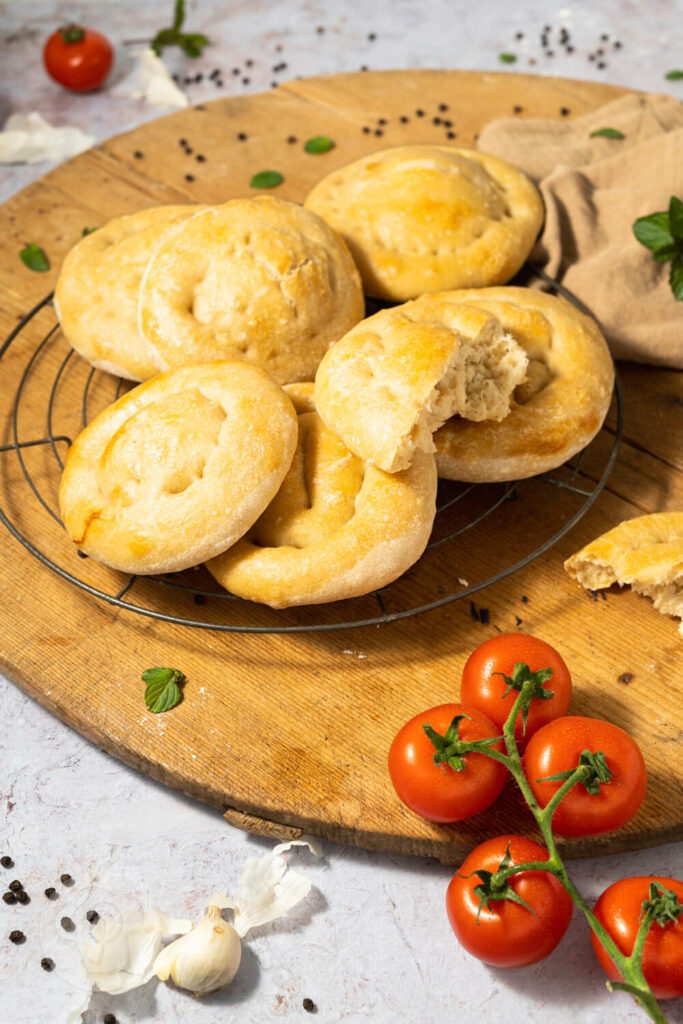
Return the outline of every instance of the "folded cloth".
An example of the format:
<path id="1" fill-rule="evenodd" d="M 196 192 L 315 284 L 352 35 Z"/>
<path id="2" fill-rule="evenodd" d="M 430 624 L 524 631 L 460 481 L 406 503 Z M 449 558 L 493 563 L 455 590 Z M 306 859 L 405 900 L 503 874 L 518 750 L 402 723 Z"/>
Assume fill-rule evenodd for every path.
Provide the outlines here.
<path id="1" fill-rule="evenodd" d="M 683 369 L 683 305 L 674 298 L 668 283 L 670 263 L 658 262 L 634 237 L 631 224 L 639 217 L 668 209 L 671 194 L 683 197 L 683 105 L 669 96 L 630 95 L 618 99 L 574 121 L 508 118 L 489 123 L 480 134 L 477 146 L 518 166 L 539 183 L 546 207 L 546 223 L 531 260 L 582 300 L 600 322 L 615 357 Z M 600 128 L 616 128 L 625 138 L 589 137 Z"/>

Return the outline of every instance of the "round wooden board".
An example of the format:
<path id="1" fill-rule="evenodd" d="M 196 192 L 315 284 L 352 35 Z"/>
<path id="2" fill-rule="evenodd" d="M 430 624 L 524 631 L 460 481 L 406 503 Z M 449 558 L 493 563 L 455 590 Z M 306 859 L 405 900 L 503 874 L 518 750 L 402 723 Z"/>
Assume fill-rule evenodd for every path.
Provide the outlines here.
<path id="1" fill-rule="evenodd" d="M 479 594 L 474 609 L 487 606 L 489 622 L 476 621 L 468 600 L 382 627 L 290 635 L 221 633 L 171 625 L 112 607 L 82 592 L 42 565 L 4 529 L 0 535 L 0 591 L 3 613 L 2 668 L 47 708 L 109 752 L 154 777 L 222 810 L 230 822 L 262 834 L 291 837 L 305 831 L 372 848 L 431 855 L 452 863 L 477 841 L 495 832 L 532 830 L 515 795 L 507 792 L 490 811 L 456 827 L 437 827 L 412 815 L 394 798 L 385 767 L 388 745 L 399 726 L 419 709 L 458 697 L 461 669 L 471 648 L 496 631 L 526 629 L 559 646 L 574 673 L 574 712 L 608 718 L 631 731 L 643 746 L 651 779 L 645 803 L 630 825 L 611 836 L 566 845 L 568 856 L 608 852 L 660 843 L 683 836 L 681 742 L 681 641 L 674 622 L 628 591 L 594 601 L 563 574 L 562 560 L 593 536 L 637 513 L 683 507 L 683 463 L 673 430 L 681 404 L 681 374 L 628 365 L 622 368 L 626 435 L 608 487 L 574 531 L 526 568 Z M 445 103 L 459 144 L 471 145 L 482 124 L 521 105 L 524 116 L 578 116 L 625 92 L 602 84 L 510 74 L 418 71 L 368 73 L 295 81 L 267 94 L 221 100 L 161 118 L 71 160 L 11 199 L 0 211 L 4 247 L 0 260 L 2 338 L 52 286 L 61 258 L 87 227 L 152 204 L 192 201 L 215 203 L 248 193 L 251 174 L 267 168 L 282 170 L 285 181 L 275 194 L 299 202 L 322 174 L 376 148 L 408 142 L 447 142 L 445 126 L 432 123 Z M 486 578 L 498 557 L 513 559 L 520 540 L 566 513 L 564 492 L 530 484 L 526 502 L 493 521 L 485 552 L 474 546 L 443 571 L 472 579 Z M 0 507 L 59 561 L 73 567 L 77 561 L 60 527 L 29 493 L 16 450 L 0 451 Z M 2 445 L 12 445 L 12 402 L 27 356 L 55 319 L 47 307 L 13 343 L 2 360 Z M 172 713 L 156 716 L 144 712 L 140 672 L 157 663 L 175 665 L 187 674 L 184 700 Z M 45 437 L 47 393 L 37 365 L 19 428 L 25 440 Z M 40 446 L 22 451 L 42 491 L 53 500 L 58 482 L 54 458 Z M 614 437 L 614 411 L 581 466 L 581 477 L 591 488 Z M 26 241 L 37 241 L 50 254 L 50 274 L 32 274 L 17 258 Z M 62 376 L 64 401 L 77 400 L 83 369 L 74 358 Z M 334 138 L 335 149 L 318 157 L 303 153 L 302 141 L 316 133 Z M 289 622 L 310 623 L 318 611 L 291 612 Z M 176 601 L 172 593 L 162 604 L 172 612 Z M 179 139 L 186 139 L 195 154 L 185 154 Z"/>

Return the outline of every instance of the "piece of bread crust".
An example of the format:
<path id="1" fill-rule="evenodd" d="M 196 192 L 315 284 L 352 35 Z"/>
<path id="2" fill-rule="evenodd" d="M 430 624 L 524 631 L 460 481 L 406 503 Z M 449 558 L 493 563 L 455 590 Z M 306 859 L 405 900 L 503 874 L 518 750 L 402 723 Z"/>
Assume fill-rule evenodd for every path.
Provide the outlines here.
<path id="1" fill-rule="evenodd" d="M 501 422 L 473 423 L 461 418 L 450 419 L 435 435 L 437 468 L 440 477 L 469 482 L 485 482 L 514 480 L 542 473 L 559 466 L 589 443 L 601 427 L 609 407 L 614 383 L 614 369 L 607 345 L 596 323 L 563 299 L 534 289 L 509 287 L 463 290 L 453 293 L 455 299 L 493 315 L 524 349 L 529 360 L 527 381 L 515 390 L 509 415 Z"/>
<path id="2" fill-rule="evenodd" d="M 454 299 L 454 293 L 428 294 L 394 308 L 383 310 L 361 322 L 330 349 L 321 362 L 315 381 L 315 404 L 324 422 L 356 455 L 388 472 L 397 472 L 409 466 L 416 451 L 434 452 L 433 433 L 447 418 L 456 414 L 475 420 L 504 418 L 509 410 L 511 392 L 525 379 L 527 360 L 522 348 L 504 331 L 495 317 L 483 310 Z"/>
<path id="3" fill-rule="evenodd" d="M 397 474 L 388 474 L 354 456 L 339 439 L 326 428 L 315 410 L 312 382 L 285 387 L 297 410 L 299 423 L 299 443 L 292 465 L 277 495 L 245 538 L 208 563 L 208 568 L 221 585 L 238 596 L 279 608 L 335 601 L 367 594 L 395 580 L 419 558 L 428 542 L 434 518 L 437 479 L 433 456 L 420 452 L 409 469 Z"/>
<path id="4" fill-rule="evenodd" d="M 234 199 L 195 215 L 166 236 L 149 261 L 140 289 L 139 317 L 140 331 L 159 355 L 164 369 L 217 359 L 241 359 L 264 368 L 279 384 L 312 379 L 324 352 L 365 314 L 361 278 L 343 240 L 317 215 L 292 202 L 265 196 L 251 199 Z"/>
<path id="5" fill-rule="evenodd" d="M 68 451 L 59 492 L 60 513 L 68 533 L 83 552 L 116 569 L 137 574 L 172 572 L 196 565 L 224 550 L 246 533 L 276 493 L 288 469 L 297 444 L 297 418 L 291 401 L 265 371 L 240 361 L 217 361 L 168 372 L 136 387 L 98 415 L 79 435 Z"/>
<path id="6" fill-rule="evenodd" d="M 565 570 L 584 587 L 591 590 L 603 589 L 617 583 L 621 586 L 630 585 L 633 590 L 650 598 L 659 612 L 683 619 L 683 512 L 648 514 L 625 521 L 596 539 L 569 558 L 564 564 Z M 683 635 L 683 620 L 678 630 Z"/>
<path id="7" fill-rule="evenodd" d="M 523 173 L 503 160 L 475 150 L 440 145 L 412 145 L 374 152 L 325 176 L 307 195 L 304 205 L 322 217 L 345 238 L 361 273 L 366 294 L 399 302 L 430 292 L 506 283 L 526 260 L 542 225 L 544 213 L 540 193 Z"/>
<path id="8" fill-rule="evenodd" d="M 149 260 L 167 227 L 205 208 L 198 205 L 170 205 L 143 210 L 112 220 L 83 237 L 69 252 L 63 262 L 55 289 L 54 304 L 65 337 L 81 356 L 97 368 L 134 381 L 147 380 L 164 369 L 157 354 L 138 329 L 138 304 L 140 285 Z"/>

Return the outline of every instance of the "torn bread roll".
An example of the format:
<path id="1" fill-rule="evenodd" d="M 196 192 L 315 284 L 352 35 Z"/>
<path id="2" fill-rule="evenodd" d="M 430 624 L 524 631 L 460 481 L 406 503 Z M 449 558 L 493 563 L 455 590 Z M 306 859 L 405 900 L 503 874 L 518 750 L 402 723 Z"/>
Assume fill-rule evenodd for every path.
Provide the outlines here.
<path id="1" fill-rule="evenodd" d="M 457 415 L 474 420 L 503 419 L 509 411 L 511 392 L 526 379 L 527 355 L 492 314 L 454 300 L 450 292 L 427 295 L 371 316 L 351 330 L 324 356 L 315 379 L 315 403 L 321 418 L 353 453 L 391 474 L 409 467 L 417 451 L 434 452 L 433 432 L 450 417 Z"/>
<path id="2" fill-rule="evenodd" d="M 328 430 L 315 410 L 312 382 L 285 386 L 298 414 L 299 441 L 292 465 L 275 498 L 246 536 L 207 564 L 209 570 L 222 586 L 238 596 L 279 608 L 329 602 L 365 595 L 392 582 L 418 560 L 426 547 L 434 521 L 437 480 L 433 455 L 419 452 L 409 468 L 398 474 L 387 473 L 353 455 L 338 437 Z"/>
<path id="3" fill-rule="evenodd" d="M 650 598 L 659 612 L 683 619 L 683 511 L 648 514 L 625 521 L 602 535 L 569 558 L 564 564 L 565 570 L 585 588 L 592 590 L 604 589 L 616 583 L 621 586 L 630 585 L 634 591 Z M 678 629 L 683 635 L 683 620 Z"/>

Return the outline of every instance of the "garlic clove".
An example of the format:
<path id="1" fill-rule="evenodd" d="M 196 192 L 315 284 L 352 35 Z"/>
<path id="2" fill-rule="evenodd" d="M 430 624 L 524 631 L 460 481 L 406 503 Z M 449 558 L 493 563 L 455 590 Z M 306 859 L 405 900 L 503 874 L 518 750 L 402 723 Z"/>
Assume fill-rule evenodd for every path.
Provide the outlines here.
<path id="1" fill-rule="evenodd" d="M 205 995 L 223 988 L 231 982 L 239 966 L 241 955 L 241 940 L 232 926 L 221 918 L 221 909 L 211 903 L 204 919 L 189 932 L 162 949 L 154 961 L 153 970 L 161 981 L 167 981 L 170 977 L 178 987 L 192 991 L 195 996 Z"/>

